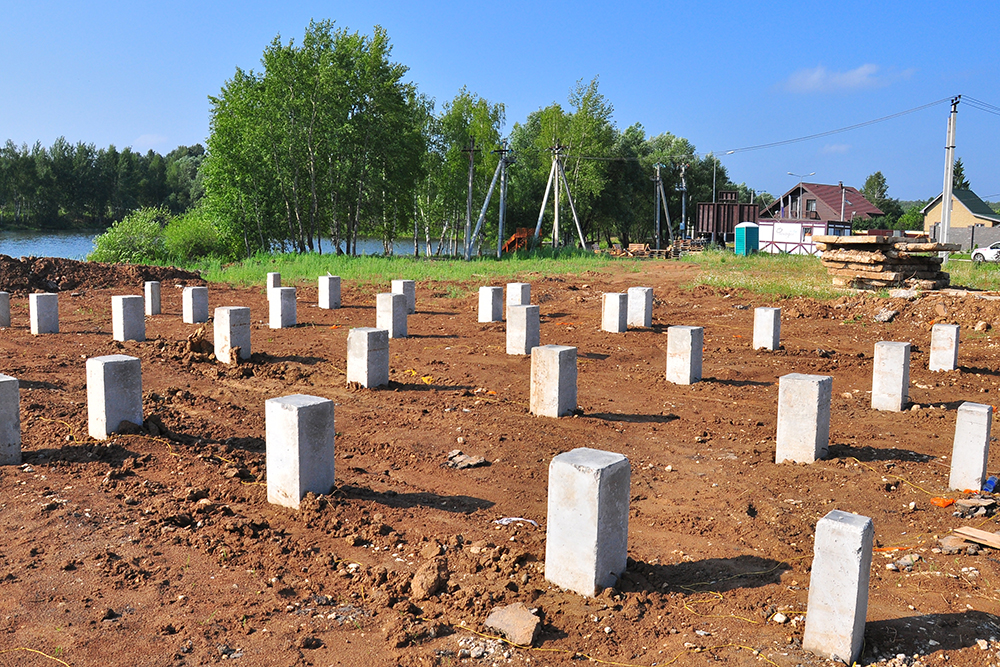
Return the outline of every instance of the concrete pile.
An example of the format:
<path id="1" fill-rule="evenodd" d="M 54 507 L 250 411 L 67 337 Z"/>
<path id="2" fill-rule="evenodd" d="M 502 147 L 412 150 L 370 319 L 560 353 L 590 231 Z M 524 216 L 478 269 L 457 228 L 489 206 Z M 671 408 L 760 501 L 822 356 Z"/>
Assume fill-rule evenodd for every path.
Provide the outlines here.
<path id="1" fill-rule="evenodd" d="M 942 258 L 931 253 L 959 251 L 961 247 L 957 244 L 918 242 L 906 237 L 870 236 L 824 236 L 812 237 L 817 247 L 822 253 L 822 262 L 832 277 L 834 285 L 866 289 L 878 289 L 903 286 L 922 289 L 943 289 L 951 283 L 949 274 L 941 271 Z"/>

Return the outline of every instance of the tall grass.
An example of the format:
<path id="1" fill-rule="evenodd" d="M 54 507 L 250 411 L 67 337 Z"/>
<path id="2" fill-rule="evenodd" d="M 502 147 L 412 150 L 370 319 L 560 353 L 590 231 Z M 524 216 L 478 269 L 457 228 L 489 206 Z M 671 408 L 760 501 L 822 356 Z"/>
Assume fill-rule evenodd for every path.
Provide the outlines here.
<path id="1" fill-rule="evenodd" d="M 196 263 L 185 267 L 199 271 L 205 280 L 242 285 L 264 285 L 267 272 L 280 272 L 283 284 L 291 285 L 301 282 L 314 282 L 317 277 L 328 273 L 364 285 L 379 286 L 399 277 L 419 281 L 478 282 L 483 284 L 500 279 L 508 279 L 535 274 L 548 275 L 617 270 L 639 271 L 639 262 L 572 250 L 555 251 L 542 249 L 531 253 L 523 252 L 507 255 L 503 259 L 489 258 L 476 258 L 469 262 L 453 259 L 415 258 L 411 256 L 370 256 L 358 257 L 310 254 L 285 254 L 263 255 L 226 265 L 218 261 Z"/>
<path id="2" fill-rule="evenodd" d="M 739 256 L 722 250 L 707 250 L 703 252 L 690 255 L 684 258 L 699 265 L 702 270 L 688 286 L 707 285 L 719 288 L 744 289 L 757 294 L 788 297 L 805 296 L 821 299 L 833 299 L 843 295 L 843 290 L 833 286 L 830 277 L 817 256 L 759 253 L 748 256 Z"/>
<path id="3" fill-rule="evenodd" d="M 942 269 L 951 274 L 951 286 L 956 287 L 965 287 L 978 290 L 996 291 L 1000 289 L 1000 264 L 992 263 L 977 264 L 967 261 L 961 261 L 951 260 Z"/>

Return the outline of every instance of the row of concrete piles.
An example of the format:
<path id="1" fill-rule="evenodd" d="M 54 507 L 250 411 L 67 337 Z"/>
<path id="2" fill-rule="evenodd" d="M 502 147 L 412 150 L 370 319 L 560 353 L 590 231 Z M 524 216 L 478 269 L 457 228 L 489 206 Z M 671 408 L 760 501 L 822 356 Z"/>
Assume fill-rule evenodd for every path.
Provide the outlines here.
<path id="1" fill-rule="evenodd" d="M 626 567 L 631 468 L 626 457 L 616 453 L 584 448 L 560 454 L 550 462 L 545 567 L 546 579 L 559 586 L 589 597 L 614 584 Z M 866 611 L 874 529 L 870 518 L 834 510 L 817 523 L 804 649 L 851 664 L 860 654 Z M 334 403 L 326 398 L 294 394 L 265 401 L 267 496 L 270 503 L 296 508 L 307 493 L 327 493 L 334 485 Z M 507 354 L 532 355 L 530 412 L 539 416 L 562 417 L 577 409 L 576 347 L 538 344 L 539 306 L 530 304 L 530 283 L 512 283 L 506 287 Z M 779 378 L 776 461 L 812 462 L 827 454 L 832 377 L 792 374 Z M 393 281 L 393 293 L 377 295 L 377 327 L 352 329 L 348 336 L 347 380 L 370 388 L 388 384 L 390 338 L 406 337 L 406 315 L 415 311 L 414 281 Z M 122 421 L 143 423 L 140 360 L 119 354 L 87 360 L 88 430 L 94 439 L 107 439 Z M 985 475 L 993 407 L 967 403 L 959 408 L 952 462 L 951 488 L 980 488 Z M 875 348 L 872 407 L 881 410 L 901 410 L 907 402 L 910 343 L 878 342 Z M 667 380 L 684 386 L 701 380 L 703 328 L 671 325 L 668 329 Z M 651 327 L 652 288 L 631 288 L 627 293 L 606 294 L 602 300 L 602 329 L 619 333 L 629 326 Z M 21 463 L 17 379 L 0 375 L 0 463 Z M 249 308 L 227 307 L 216 309 L 216 353 L 225 362 L 228 348 L 249 356 Z M 958 366 L 958 326 L 935 325 L 932 334 L 930 370 L 952 370 Z M 753 349 L 776 350 L 780 345 L 780 308 L 757 308 L 754 319 Z M 279 274 L 269 274 L 267 288 L 272 325 L 284 320 L 287 289 L 294 309 L 294 288 L 281 288 Z M 502 287 L 483 287 L 479 294 L 479 322 L 497 322 L 503 313 Z M 340 307 L 340 285 L 337 276 L 320 277 L 321 307 Z M 185 316 L 197 317 L 202 302 L 207 319 L 207 288 L 185 288 Z M 114 297 L 113 316 L 121 320 L 114 333 L 127 332 L 135 297 Z M 159 284 L 146 283 L 146 314 L 159 313 Z M 0 292 L 0 323 L 3 317 L 4 294 Z"/>

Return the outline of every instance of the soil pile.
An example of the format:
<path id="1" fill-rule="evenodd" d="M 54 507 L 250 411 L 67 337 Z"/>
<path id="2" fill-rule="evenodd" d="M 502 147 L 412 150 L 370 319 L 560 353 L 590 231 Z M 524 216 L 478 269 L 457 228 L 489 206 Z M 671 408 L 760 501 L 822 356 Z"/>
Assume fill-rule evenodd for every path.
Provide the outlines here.
<path id="1" fill-rule="evenodd" d="M 35 292 L 51 292 L 131 286 L 141 286 L 146 281 L 159 281 L 164 284 L 177 283 L 187 285 L 204 285 L 205 281 L 196 273 L 173 267 L 93 263 L 61 258 L 39 258 L 27 257 L 19 259 L 0 254 L 0 291 L 6 291 L 16 295 Z"/>

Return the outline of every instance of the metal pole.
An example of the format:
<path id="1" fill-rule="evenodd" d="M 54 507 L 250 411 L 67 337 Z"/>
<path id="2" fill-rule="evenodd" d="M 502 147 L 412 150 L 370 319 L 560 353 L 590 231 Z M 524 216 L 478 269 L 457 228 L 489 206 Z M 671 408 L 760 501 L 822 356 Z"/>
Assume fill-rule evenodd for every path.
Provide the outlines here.
<path id="1" fill-rule="evenodd" d="M 560 180 L 557 175 L 555 180 L 554 217 L 552 239 L 552 249 L 558 248 L 559 242 L 559 215 L 560 193 Z M 560 157 L 559 152 L 559 148 L 557 145 L 553 163 L 557 173 L 562 170 L 559 163 Z"/>
<path id="2" fill-rule="evenodd" d="M 477 239 L 484 221 L 494 188 L 501 172 L 502 160 L 498 164 L 489 188 L 482 208 L 474 230 L 472 234 L 472 239 Z"/>
<path id="3" fill-rule="evenodd" d="M 545 207 L 546 207 L 552 184 L 553 177 L 555 170 L 555 162 L 553 161 L 545 190 L 541 207 L 534 235 L 536 239 L 539 237 L 544 214 Z"/>
<path id="4" fill-rule="evenodd" d="M 951 100 L 951 110 L 948 122 L 946 148 L 946 160 L 942 201 L 941 234 L 940 243 L 949 243 L 951 214 L 952 206 L 955 139 L 955 134 L 957 114 L 957 108 L 961 96 L 957 96 Z M 946 264 L 948 257 L 948 253 L 943 251 L 942 256 Z"/>
<path id="5" fill-rule="evenodd" d="M 661 180 L 659 184 L 659 193 L 662 203 L 667 225 L 668 233 L 671 244 L 673 244 L 674 238 L 672 231 L 672 226 L 664 188 Z"/>
<path id="6" fill-rule="evenodd" d="M 565 172 L 560 161 L 559 166 L 560 174 L 562 178 L 573 217 L 578 233 L 581 245 L 581 249 L 586 250 L 586 244 L 572 198 L 567 178 L 566 177 Z"/>
<path id="7" fill-rule="evenodd" d="M 468 195 L 467 200 L 467 215 L 465 233 L 465 241 L 464 258 L 467 262 L 471 259 L 470 255 L 471 251 L 472 211 L 472 199 L 474 172 L 474 163 L 475 141 L 474 137 L 470 137 L 469 160 Z"/>
<path id="8" fill-rule="evenodd" d="M 507 174 L 506 141 L 501 156 L 501 181 L 500 204 L 498 228 L 498 235 L 497 258 L 501 258 L 504 235 L 507 180 Z"/>

